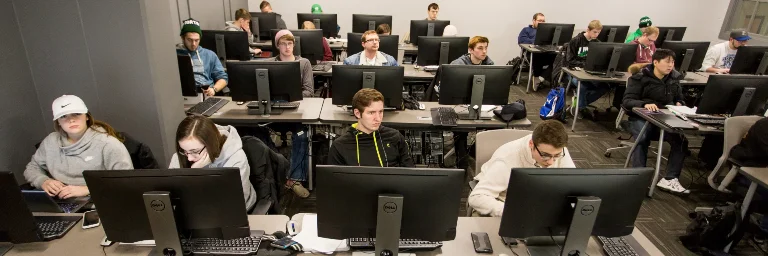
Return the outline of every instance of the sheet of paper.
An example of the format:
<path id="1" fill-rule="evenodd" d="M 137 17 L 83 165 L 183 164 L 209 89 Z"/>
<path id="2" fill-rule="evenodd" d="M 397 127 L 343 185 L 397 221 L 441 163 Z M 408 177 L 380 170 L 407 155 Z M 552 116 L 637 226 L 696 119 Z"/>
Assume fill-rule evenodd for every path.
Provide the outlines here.
<path id="1" fill-rule="evenodd" d="M 345 247 L 347 243 L 343 240 L 330 239 L 318 237 L 317 226 L 317 215 L 313 214 L 306 214 L 303 218 L 301 232 L 294 237 L 293 240 L 301 244 L 304 248 L 304 252 L 317 252 L 327 254 L 331 254 L 338 248 L 342 247 L 342 242 Z"/>
<path id="2" fill-rule="evenodd" d="M 671 111 L 678 113 L 676 114 L 691 115 L 695 115 L 696 113 L 696 108 L 690 108 L 686 106 L 681 106 L 667 105 L 666 107 Z"/>

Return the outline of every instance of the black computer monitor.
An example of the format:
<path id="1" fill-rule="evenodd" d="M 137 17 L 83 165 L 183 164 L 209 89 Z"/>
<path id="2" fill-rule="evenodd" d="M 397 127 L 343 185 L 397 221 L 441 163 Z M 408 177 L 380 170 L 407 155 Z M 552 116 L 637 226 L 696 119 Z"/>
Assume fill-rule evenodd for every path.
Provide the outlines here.
<path id="1" fill-rule="evenodd" d="M 601 42 L 605 42 L 624 43 L 628 33 L 630 26 L 606 25 L 604 25 L 600 33 L 597 38 Z"/>
<path id="2" fill-rule="evenodd" d="M 269 32 L 275 29 L 281 29 L 278 26 L 278 16 L 276 13 L 250 12 L 252 18 L 250 23 L 251 31 L 258 31 L 258 33 L 252 32 L 256 37 L 258 34 L 257 41 L 262 41 L 273 40 L 273 35 Z"/>
<path id="3" fill-rule="evenodd" d="M 275 101 L 299 101 L 303 99 L 303 89 L 300 65 L 298 61 L 250 61 L 248 62 L 226 62 L 229 78 L 228 87 L 233 101 L 253 101 L 248 104 L 249 114 L 259 114 L 263 115 L 274 114 L 280 114 L 280 111 L 273 111 L 272 106 Z"/>
<path id="4" fill-rule="evenodd" d="M 385 249 L 397 254 L 398 238 L 431 241 L 447 241 L 455 239 L 462 187 L 464 183 L 464 170 L 455 169 L 404 168 L 400 167 L 321 166 L 317 166 L 317 198 L 318 236 L 336 239 L 376 237 L 376 255 L 386 255 L 379 253 Z"/>
<path id="5" fill-rule="evenodd" d="M 200 42 L 200 46 L 210 50 L 216 53 L 222 63 L 228 60 L 237 60 L 244 61 L 252 59 L 249 49 L 249 42 L 247 38 L 247 32 L 243 31 L 232 31 L 210 30 L 202 30 L 202 36 Z"/>
<path id="6" fill-rule="evenodd" d="M 402 96 L 404 76 L 404 67 L 400 66 L 395 67 L 387 66 L 342 65 L 335 65 L 332 70 L 332 104 L 337 105 L 351 105 L 354 94 L 363 88 L 373 88 L 381 92 L 384 97 L 384 106 L 387 108 L 402 109 Z"/>
<path id="7" fill-rule="evenodd" d="M 655 42 L 656 48 L 662 48 L 664 41 L 682 41 L 687 27 L 658 27 L 659 31 L 659 34 Z"/>
<path id="8" fill-rule="evenodd" d="M 675 69 L 681 72 L 697 72 L 701 67 L 710 43 L 711 42 L 694 42 L 672 41 L 666 41 L 661 48 L 672 50 L 675 54 Z"/>
<path id="9" fill-rule="evenodd" d="M 396 58 L 397 58 L 398 54 L 399 39 L 399 35 L 382 35 L 378 35 L 380 40 L 379 47 L 379 51 L 380 51 Z M 363 33 L 348 33 L 347 51 L 350 55 L 358 53 L 363 51 L 362 41 L 362 37 Z"/>
<path id="10" fill-rule="evenodd" d="M 190 56 L 186 55 L 177 55 L 178 64 L 179 68 L 179 73 L 180 81 L 181 85 L 182 95 L 188 97 L 197 97 L 197 87 L 196 82 L 194 78 L 194 74 Z"/>
<path id="11" fill-rule="evenodd" d="M 239 170 L 235 168 L 197 168 L 193 169 L 147 170 L 85 170 L 83 175 L 90 191 L 92 200 L 97 208 L 106 235 L 112 242 L 132 242 L 155 239 L 159 247 L 165 235 L 152 232 L 161 230 L 178 239 L 181 234 L 183 237 L 232 239 L 250 236 L 250 232 L 242 189 Z M 175 225 L 179 230 L 165 230 L 155 222 L 157 214 L 169 214 L 175 216 Z M 162 198 L 162 193 L 147 193 L 149 192 L 169 192 L 169 197 Z M 174 224 L 172 219 L 163 224 Z M 147 204 L 147 198 L 152 198 Z"/>
<path id="12" fill-rule="evenodd" d="M 589 51 L 585 66 L 586 71 L 604 73 L 606 77 L 612 77 L 624 74 L 618 72 L 624 72 L 633 64 L 636 59 L 636 52 L 638 46 L 633 44 L 615 43 L 589 42 Z"/>
<path id="13" fill-rule="evenodd" d="M 300 56 L 309 60 L 312 65 L 316 65 L 318 61 L 322 61 L 324 55 L 323 32 L 321 29 L 303 29 L 301 30 L 289 30 L 295 38 L 294 55 Z M 273 52 L 273 56 L 277 56 L 280 54 L 277 45 L 277 39 L 272 41 Z M 270 35 L 274 38 L 279 30 L 272 30 Z"/>
<path id="14" fill-rule="evenodd" d="M 392 19 L 392 15 L 379 15 L 357 14 L 352 14 L 352 33 L 363 33 L 369 30 L 376 30 L 377 26 L 381 24 L 389 24 L 391 31 L 393 28 Z"/>
<path id="15" fill-rule="evenodd" d="M 508 103 L 508 100 L 513 70 L 511 66 L 454 65 L 441 65 L 440 92 L 439 103 L 442 105 L 447 105 L 470 104 L 468 115 L 459 114 L 459 119 L 478 119 L 480 115 L 481 105 L 504 105 Z"/>
<path id="16" fill-rule="evenodd" d="M 410 20 L 410 43 L 414 45 L 419 45 L 419 36 L 442 36 L 446 26 L 450 25 L 450 20 Z"/>
<path id="17" fill-rule="evenodd" d="M 420 46 L 417 52 L 418 56 L 417 61 L 417 65 L 421 66 L 434 65 L 448 64 L 454 60 L 457 59 L 468 52 L 469 37 L 457 37 L 427 36 L 419 36 Z"/>
<path id="18" fill-rule="evenodd" d="M 534 45 L 555 45 L 559 46 L 569 42 L 572 37 L 575 25 L 573 24 L 547 23 L 540 23 L 537 28 L 536 35 L 534 42 Z"/>
<path id="19" fill-rule="evenodd" d="M 567 236 L 561 250 L 556 245 L 562 242 L 542 247 L 527 245 L 532 255 L 561 255 L 561 251 L 570 252 L 575 250 L 581 253 L 574 255 L 586 255 L 586 248 L 590 235 L 596 235 L 610 237 L 626 236 L 632 233 L 635 221 L 650 184 L 653 173 L 652 168 L 612 169 L 565 169 L 543 168 L 520 169 L 512 168 L 510 175 L 504 209 L 498 234 L 503 237 L 524 238 L 542 236 L 548 241 L 555 240 L 554 236 Z"/>
<path id="20" fill-rule="evenodd" d="M 734 57 L 732 65 L 729 72 L 731 74 L 740 74 L 763 75 L 767 74 L 766 69 L 768 66 L 768 46 L 743 46 L 738 49 L 736 56 Z"/>
<path id="21" fill-rule="evenodd" d="M 337 37 L 338 32 L 337 25 L 337 14 L 323 14 L 301 13 L 297 13 L 298 29 L 302 29 L 303 24 L 306 20 L 314 23 L 316 29 L 321 29 L 324 37 L 329 38 L 333 37 Z"/>
<path id="22" fill-rule="evenodd" d="M 734 116 L 749 115 L 761 115 L 765 112 L 764 108 L 768 99 L 768 76 L 740 75 L 710 75 L 704 88 L 704 92 L 696 111 L 697 114 L 730 114 Z"/>

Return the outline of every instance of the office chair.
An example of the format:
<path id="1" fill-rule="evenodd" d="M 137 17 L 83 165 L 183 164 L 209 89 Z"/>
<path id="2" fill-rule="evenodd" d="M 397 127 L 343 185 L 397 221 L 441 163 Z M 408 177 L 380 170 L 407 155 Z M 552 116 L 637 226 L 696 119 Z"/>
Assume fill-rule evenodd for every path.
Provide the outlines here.
<path id="1" fill-rule="evenodd" d="M 720 157 L 716 166 L 708 177 L 708 182 L 711 187 L 721 192 L 731 193 L 726 187 L 732 182 L 732 181 L 738 173 L 739 164 L 732 159 L 729 159 L 729 155 L 732 148 L 739 143 L 754 123 L 764 117 L 758 116 L 737 116 L 726 119 L 724 129 L 723 155 Z M 718 185 L 716 179 L 720 178 L 721 171 L 725 169 L 726 165 L 731 165 L 729 172 L 722 179 Z"/>
<path id="2" fill-rule="evenodd" d="M 613 151 L 624 149 L 631 149 L 635 142 L 626 140 L 624 141 L 620 141 L 619 145 L 616 147 L 606 149 L 604 156 L 610 158 Z M 623 127 L 622 124 L 624 120 L 623 119 L 628 110 L 627 110 L 622 106 L 615 122 L 616 128 L 617 129 L 626 131 L 630 130 L 626 127 Z M 653 154 L 657 154 L 656 147 L 649 146 L 649 152 Z M 667 158 L 663 156 L 662 157 L 666 162 Z M 627 158 L 629 159 L 629 155 Z"/>

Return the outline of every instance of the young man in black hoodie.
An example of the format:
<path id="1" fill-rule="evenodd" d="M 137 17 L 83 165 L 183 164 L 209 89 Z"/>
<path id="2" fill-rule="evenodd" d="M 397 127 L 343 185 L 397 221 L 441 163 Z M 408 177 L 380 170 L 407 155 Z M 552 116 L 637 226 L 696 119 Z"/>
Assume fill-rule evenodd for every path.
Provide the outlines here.
<path id="1" fill-rule="evenodd" d="M 600 42 L 597 38 L 603 27 L 599 20 L 594 20 L 589 23 L 587 31 L 580 33 L 569 41 L 566 55 L 567 67 L 571 69 L 578 68 L 584 68 L 586 63 L 587 55 L 589 50 L 588 46 L 590 42 Z M 610 88 L 607 83 L 598 83 L 582 81 L 578 99 L 578 111 L 580 111 L 580 117 L 585 117 L 589 119 L 593 118 L 592 114 L 586 109 L 588 105 L 602 97 Z M 568 76 L 574 86 L 579 83 L 576 79 Z"/>
<path id="2" fill-rule="evenodd" d="M 623 107 L 629 110 L 633 108 L 643 108 L 653 111 L 657 111 L 667 105 L 683 105 L 684 99 L 680 83 L 681 74 L 674 70 L 675 56 L 673 51 L 666 49 L 658 49 L 652 56 L 652 63 L 629 78 L 623 101 Z M 661 179 L 655 186 L 667 191 L 686 194 L 691 193 L 679 183 L 678 178 L 682 170 L 685 156 L 686 139 L 682 134 L 674 133 L 666 133 L 663 139 L 671 145 L 668 158 L 665 178 Z M 631 156 L 632 162 L 632 167 L 646 167 L 648 148 L 652 139 L 658 139 L 659 133 L 659 128 L 653 125 L 648 126 L 644 134 L 639 134 L 646 121 L 629 111 L 629 128 L 635 138 L 636 148 Z"/>
<path id="3" fill-rule="evenodd" d="M 353 96 L 352 104 L 354 116 L 358 119 L 358 123 L 353 124 L 344 135 L 334 141 L 328 153 L 328 164 L 333 165 L 399 167 L 415 167 L 404 137 L 398 130 L 382 126 L 384 103 L 384 96 L 375 89 L 363 88 Z"/>

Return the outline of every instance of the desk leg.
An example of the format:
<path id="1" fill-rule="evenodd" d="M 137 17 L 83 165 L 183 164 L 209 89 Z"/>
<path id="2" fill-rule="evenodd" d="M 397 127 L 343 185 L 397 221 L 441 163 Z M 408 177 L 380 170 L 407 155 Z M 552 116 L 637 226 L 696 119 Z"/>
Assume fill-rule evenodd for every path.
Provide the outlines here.
<path id="1" fill-rule="evenodd" d="M 533 74 L 532 70 L 533 66 L 533 52 L 530 52 L 530 55 L 528 63 L 529 63 L 529 71 L 527 85 L 526 93 L 529 93 L 532 87 L 532 83 Z"/>
<path id="2" fill-rule="evenodd" d="M 741 211 L 740 213 L 742 218 L 741 219 L 743 220 L 748 217 L 747 214 L 748 210 L 753 198 L 756 191 L 758 185 L 756 182 L 752 181 L 749 187 L 741 206 Z M 741 223 L 736 223 L 732 229 L 730 233 L 732 235 L 737 229 Z M 724 252 L 729 252 L 730 249 L 732 245 L 732 243 L 730 243 L 724 248 Z"/>
<path id="3" fill-rule="evenodd" d="M 575 106 L 572 106 L 574 113 L 574 118 L 572 124 L 572 133 L 575 129 L 575 126 L 577 122 L 578 118 L 579 110 L 579 106 L 580 92 L 581 82 L 580 79 L 577 83 L 577 96 Z M 567 92 L 566 90 L 566 94 L 567 96 Z M 570 86 L 570 81 L 569 84 Z"/>
<path id="4" fill-rule="evenodd" d="M 624 169 L 625 167 L 626 169 L 629 165 L 630 160 L 633 153 L 636 148 L 637 144 L 635 141 L 632 146 L 628 153 L 627 158 L 625 161 Z M 640 132 L 638 136 L 642 136 L 650 125 L 650 123 L 646 121 Z M 637 137 L 636 140 L 637 142 Z"/>
<path id="5" fill-rule="evenodd" d="M 656 163 L 654 173 L 648 194 L 648 197 L 652 197 L 652 195 L 655 189 L 655 185 L 658 181 L 659 179 L 660 167 L 662 156 L 664 140 L 664 137 L 665 133 L 663 129 L 658 129 L 660 130 L 659 143 Z"/>
<path id="6" fill-rule="evenodd" d="M 468 153 L 467 148 L 467 141 L 468 133 L 464 132 L 455 132 L 454 141 L 454 146 L 457 160 L 456 162 L 456 166 L 461 169 L 466 170 L 468 169 L 467 157 Z"/>
<path id="7" fill-rule="evenodd" d="M 525 49 L 521 47 L 521 53 L 520 58 L 522 59 L 521 66 L 522 67 L 526 62 L 526 53 Z M 521 75 L 521 71 L 520 73 L 519 71 L 516 79 L 516 83 L 514 84 L 520 84 L 519 80 Z"/>
<path id="8" fill-rule="evenodd" d="M 309 125 L 309 128 L 310 134 L 308 134 L 308 140 L 309 138 L 308 145 L 308 190 L 313 190 L 313 153 L 312 148 L 313 140 L 312 138 L 315 133 L 315 126 L 313 125 Z"/>

